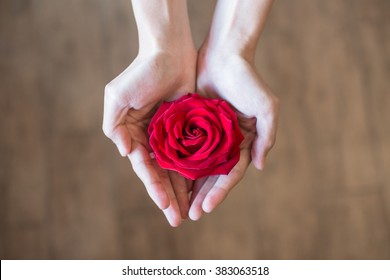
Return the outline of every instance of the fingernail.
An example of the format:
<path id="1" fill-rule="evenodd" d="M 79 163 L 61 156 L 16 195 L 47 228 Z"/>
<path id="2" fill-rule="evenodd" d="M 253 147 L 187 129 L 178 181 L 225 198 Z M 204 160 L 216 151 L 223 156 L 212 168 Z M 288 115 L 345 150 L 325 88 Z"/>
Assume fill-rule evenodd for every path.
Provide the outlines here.
<path id="1" fill-rule="evenodd" d="M 216 207 L 215 205 L 211 205 L 206 199 L 203 203 L 202 207 L 203 211 L 207 213 L 211 213 L 215 208 Z"/>
<path id="2" fill-rule="evenodd" d="M 265 162 L 265 158 L 262 158 L 260 161 L 255 164 L 254 164 L 257 169 L 261 171 L 264 169 Z"/>
<path id="3" fill-rule="evenodd" d="M 117 147 L 119 151 L 119 152 L 123 158 L 124 157 L 127 156 L 126 151 L 121 145 L 117 145 Z"/>
<path id="4" fill-rule="evenodd" d="M 164 196 L 166 197 L 161 198 L 157 201 L 156 202 L 157 206 L 162 210 L 163 210 L 167 209 L 170 205 L 170 200 L 169 202 L 168 196 Z"/>
<path id="5" fill-rule="evenodd" d="M 263 158 L 263 159 L 260 163 L 260 170 L 264 170 L 265 164 L 265 158 Z"/>
<path id="6" fill-rule="evenodd" d="M 194 221 L 196 221 L 200 219 L 203 213 L 203 209 L 199 212 L 201 213 L 189 213 L 189 218 Z"/>

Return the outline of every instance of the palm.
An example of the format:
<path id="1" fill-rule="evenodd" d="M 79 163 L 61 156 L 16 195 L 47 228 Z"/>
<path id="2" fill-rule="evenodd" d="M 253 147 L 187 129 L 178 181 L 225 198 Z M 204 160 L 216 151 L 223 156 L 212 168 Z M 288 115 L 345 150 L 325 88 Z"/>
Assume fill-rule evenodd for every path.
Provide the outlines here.
<path id="1" fill-rule="evenodd" d="M 153 114 L 153 106 L 149 106 L 152 108 L 145 108 L 138 110 L 133 109 L 129 109 L 125 118 L 125 126 L 131 136 L 132 143 L 133 147 L 138 145 L 142 145 L 149 151 L 150 151 L 147 134 L 147 128 L 150 122 L 151 118 Z"/>

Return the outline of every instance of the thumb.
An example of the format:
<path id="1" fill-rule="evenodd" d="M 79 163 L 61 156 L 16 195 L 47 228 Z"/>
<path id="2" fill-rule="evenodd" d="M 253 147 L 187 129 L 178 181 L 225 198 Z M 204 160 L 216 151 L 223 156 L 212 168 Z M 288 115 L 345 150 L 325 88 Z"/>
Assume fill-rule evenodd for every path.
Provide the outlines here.
<path id="1" fill-rule="evenodd" d="M 265 163 L 266 156 L 268 151 L 265 148 L 262 138 L 257 135 L 252 145 L 251 155 L 254 166 L 259 170 L 263 170 Z"/>
<path id="2" fill-rule="evenodd" d="M 131 151 L 131 137 L 129 132 L 124 124 L 120 124 L 122 125 L 117 126 L 114 133 L 111 138 L 111 139 L 116 145 L 120 153 L 123 157 L 127 156 Z"/>
<path id="3" fill-rule="evenodd" d="M 271 128 L 264 128 L 258 120 L 256 123 L 256 130 L 257 134 L 253 142 L 252 147 L 251 153 L 252 161 L 255 167 L 259 170 L 263 170 L 265 165 L 266 157 L 269 151 L 273 146 L 275 142 L 276 130 Z"/>
<path id="4" fill-rule="evenodd" d="M 117 99 L 113 97 L 112 90 L 107 90 L 106 86 L 104 102 L 103 124 L 102 128 L 105 135 L 109 138 L 116 144 L 119 151 L 122 156 L 127 156 L 131 151 L 131 137 L 129 132 L 127 128 L 124 123 L 124 120 L 127 114 L 129 108 L 118 103 Z"/>

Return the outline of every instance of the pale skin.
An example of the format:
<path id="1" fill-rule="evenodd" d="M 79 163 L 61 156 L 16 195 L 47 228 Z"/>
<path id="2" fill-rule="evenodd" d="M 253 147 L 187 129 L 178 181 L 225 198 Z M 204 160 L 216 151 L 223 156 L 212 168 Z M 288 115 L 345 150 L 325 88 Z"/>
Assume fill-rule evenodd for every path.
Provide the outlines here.
<path id="1" fill-rule="evenodd" d="M 225 199 L 228 194 L 241 179 L 251 161 L 257 169 L 263 170 L 267 153 L 272 147 L 275 141 L 278 113 L 278 100 L 255 69 L 254 62 L 255 49 L 273 0 L 218 0 L 210 29 L 202 46 L 197 53 L 193 43 L 188 18 L 186 0 L 132 0 L 139 36 L 139 52 L 137 57 L 122 73 L 106 86 L 104 108 L 103 131 L 116 145 L 121 155 L 128 157 L 136 174 L 144 184 L 151 198 L 164 213 L 170 225 L 175 227 L 188 217 L 193 220 L 199 220 L 204 213 L 209 213 Z M 193 181 L 185 179 L 176 172 L 161 169 L 156 162 L 149 145 L 146 129 L 157 106 L 162 100 L 174 100 L 187 93 L 196 91 L 204 96 L 222 98 L 228 101 L 238 113 L 240 126 L 245 138 L 241 146 L 240 161 L 228 175 L 210 176 Z"/>

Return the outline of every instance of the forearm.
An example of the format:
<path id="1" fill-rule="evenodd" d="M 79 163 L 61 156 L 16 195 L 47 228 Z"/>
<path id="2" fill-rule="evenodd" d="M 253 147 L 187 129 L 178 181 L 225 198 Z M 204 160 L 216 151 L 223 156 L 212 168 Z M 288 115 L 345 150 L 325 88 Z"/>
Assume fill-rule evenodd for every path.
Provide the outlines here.
<path id="1" fill-rule="evenodd" d="M 138 29 L 139 43 L 139 54 L 162 51 L 185 51 L 195 49 L 192 39 L 188 17 L 187 6 L 187 1 L 181 0 L 132 0 L 133 9 Z"/>
<path id="2" fill-rule="evenodd" d="M 219 52 L 223 51 L 227 53 L 237 53 L 249 59 L 253 59 L 254 54 L 257 42 L 263 29 L 272 4 L 273 0 L 218 0 L 215 11 L 211 27 L 202 49 L 215 50 Z"/>

